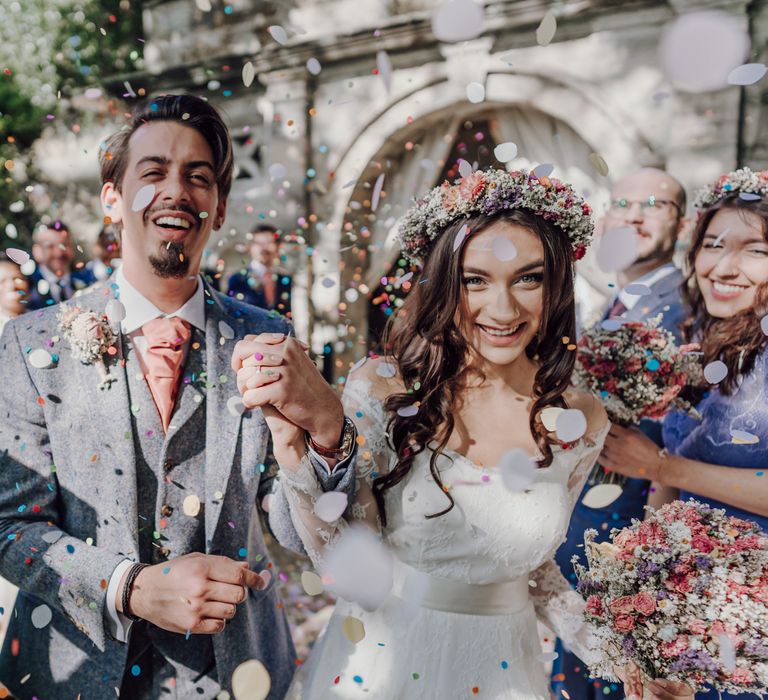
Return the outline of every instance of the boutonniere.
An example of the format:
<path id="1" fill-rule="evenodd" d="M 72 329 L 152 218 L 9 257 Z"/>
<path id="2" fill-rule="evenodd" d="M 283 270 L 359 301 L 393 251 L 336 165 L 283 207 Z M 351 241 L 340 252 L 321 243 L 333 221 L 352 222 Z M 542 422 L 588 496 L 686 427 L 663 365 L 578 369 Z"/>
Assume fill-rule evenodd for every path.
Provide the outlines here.
<path id="1" fill-rule="evenodd" d="M 59 314 L 59 327 L 64 338 L 68 340 L 71 347 L 73 357 L 84 364 L 96 364 L 101 380 L 99 384 L 99 389 L 109 388 L 116 379 L 110 375 L 106 362 L 105 357 L 116 354 L 115 344 L 117 337 L 110 324 L 108 317 L 104 315 L 98 316 L 94 311 L 85 311 L 79 307 L 62 304 Z"/>

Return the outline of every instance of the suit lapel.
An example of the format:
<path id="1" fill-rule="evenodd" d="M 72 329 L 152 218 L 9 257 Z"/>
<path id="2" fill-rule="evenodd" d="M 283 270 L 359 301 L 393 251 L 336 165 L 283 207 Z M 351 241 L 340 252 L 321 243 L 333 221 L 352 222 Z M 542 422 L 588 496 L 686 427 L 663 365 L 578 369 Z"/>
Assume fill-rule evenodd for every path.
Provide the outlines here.
<path id="1" fill-rule="evenodd" d="M 204 400 L 206 395 L 205 388 L 205 383 L 209 381 L 206 375 L 206 348 L 205 335 L 196 328 L 192 334 L 186 361 L 183 370 L 174 411 L 170 420 L 169 437 L 173 427 L 179 428 L 186 423 Z"/>

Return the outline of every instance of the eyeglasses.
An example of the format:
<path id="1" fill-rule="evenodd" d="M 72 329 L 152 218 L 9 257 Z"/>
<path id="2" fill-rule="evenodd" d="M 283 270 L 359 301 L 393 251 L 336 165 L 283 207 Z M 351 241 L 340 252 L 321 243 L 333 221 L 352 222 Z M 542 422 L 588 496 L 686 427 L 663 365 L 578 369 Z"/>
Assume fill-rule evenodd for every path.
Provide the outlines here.
<path id="1" fill-rule="evenodd" d="M 682 215 L 682 211 L 679 205 L 672 200 L 660 199 L 651 194 L 647 199 L 641 200 L 631 200 L 624 198 L 612 200 L 610 204 L 610 210 L 616 213 L 629 211 L 635 204 L 639 205 L 644 216 L 657 217 L 663 216 L 670 206 L 675 209 L 678 215 Z"/>

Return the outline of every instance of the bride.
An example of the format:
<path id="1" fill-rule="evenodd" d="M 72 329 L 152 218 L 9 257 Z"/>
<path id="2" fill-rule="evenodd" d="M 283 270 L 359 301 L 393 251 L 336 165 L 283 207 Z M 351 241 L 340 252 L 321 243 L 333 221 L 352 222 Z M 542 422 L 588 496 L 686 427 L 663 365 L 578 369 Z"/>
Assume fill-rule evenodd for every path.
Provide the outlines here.
<path id="1" fill-rule="evenodd" d="M 537 175 L 488 170 L 433 189 L 407 213 L 399 235 L 405 257 L 423 267 L 386 337 L 387 356 L 363 361 L 348 374 L 343 397 L 344 410 L 358 426 L 357 494 L 340 519 L 329 523 L 317 516 L 315 506 L 322 494 L 302 442 L 293 432 L 274 430 L 275 415 L 269 420 L 281 469 L 280 481 L 308 555 L 322 574 L 336 542 L 358 522 L 378 532 L 395 558 L 395 585 L 386 601 L 373 610 L 340 598 L 328 627 L 296 677 L 289 696 L 314 700 L 367 697 L 381 700 L 436 698 L 544 699 L 550 697 L 536 622 L 541 620 L 586 662 L 594 655 L 581 615 L 583 604 L 551 558 L 565 535 L 570 513 L 610 428 L 603 408 L 592 396 L 567 389 L 574 364 L 575 317 L 573 260 L 583 255 L 593 231 L 589 207 L 567 184 Z M 260 389 L 285 377 L 251 360 L 238 378 L 246 407 L 261 406 Z M 361 620 L 365 638 L 353 644 L 343 623 L 349 616 Z"/>

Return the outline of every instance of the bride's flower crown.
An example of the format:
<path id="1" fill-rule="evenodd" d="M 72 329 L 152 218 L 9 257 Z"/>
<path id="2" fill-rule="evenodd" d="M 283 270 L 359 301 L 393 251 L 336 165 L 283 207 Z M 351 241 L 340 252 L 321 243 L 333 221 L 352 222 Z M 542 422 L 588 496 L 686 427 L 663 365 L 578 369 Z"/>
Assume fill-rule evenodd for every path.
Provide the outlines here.
<path id="1" fill-rule="evenodd" d="M 585 200 L 574 192 L 570 185 L 553 178 L 518 171 L 508 172 L 497 168 L 483 171 L 477 171 L 451 184 L 447 181 L 431 190 L 408 210 L 401 223 L 398 236 L 403 254 L 409 261 L 422 266 L 435 240 L 455 221 L 477 215 L 492 216 L 512 209 L 526 209 L 558 226 L 570 238 L 574 260 L 582 259 L 593 235 L 594 225 L 591 216 L 592 210 Z"/>
<path id="2" fill-rule="evenodd" d="M 712 206 L 725 197 L 736 194 L 745 195 L 744 199 L 758 199 L 768 196 L 768 170 L 754 172 L 748 166 L 722 175 L 714 183 L 699 190 L 696 195 L 693 206 L 700 211 Z"/>

